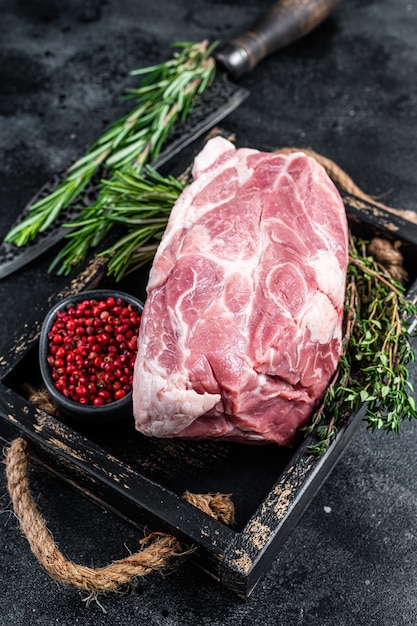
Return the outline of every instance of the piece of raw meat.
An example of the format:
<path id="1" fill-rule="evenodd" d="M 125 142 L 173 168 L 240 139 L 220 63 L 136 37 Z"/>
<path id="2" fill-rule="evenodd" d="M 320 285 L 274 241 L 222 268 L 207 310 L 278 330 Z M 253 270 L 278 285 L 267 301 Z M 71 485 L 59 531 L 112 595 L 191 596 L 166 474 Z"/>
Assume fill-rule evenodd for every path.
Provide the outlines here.
<path id="1" fill-rule="evenodd" d="M 141 325 L 133 385 L 133 403 L 136 429 L 147 435 L 158 437 L 224 438 L 240 442 L 275 442 L 282 445 L 292 444 L 298 429 L 308 421 L 321 398 L 337 365 L 341 347 L 341 333 L 348 247 L 346 215 L 340 195 L 323 168 L 312 158 L 300 152 L 283 155 L 243 148 L 237 149 L 228 141 L 219 137 L 209 141 L 194 162 L 193 182 L 185 189 L 174 206 L 150 273 Z"/>

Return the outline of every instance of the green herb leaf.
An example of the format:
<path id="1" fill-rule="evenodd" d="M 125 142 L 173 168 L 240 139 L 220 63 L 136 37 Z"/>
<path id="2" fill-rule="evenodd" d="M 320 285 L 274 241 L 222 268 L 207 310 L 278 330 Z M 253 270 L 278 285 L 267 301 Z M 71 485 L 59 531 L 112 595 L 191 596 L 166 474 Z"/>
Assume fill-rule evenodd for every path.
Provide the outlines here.
<path id="1" fill-rule="evenodd" d="M 66 177 L 52 193 L 33 204 L 27 217 L 9 231 L 4 240 L 20 246 L 26 245 L 54 222 L 62 210 L 74 205 L 82 192 L 98 170 L 112 174 L 126 167 L 133 167 L 138 173 L 147 164 L 157 158 L 176 120 L 184 120 L 193 106 L 196 98 L 213 80 L 215 73 L 215 62 L 211 55 L 214 45 L 210 46 L 204 41 L 200 43 L 178 42 L 173 45 L 176 49 L 173 58 L 160 64 L 134 71 L 130 74 L 143 76 L 142 82 L 138 88 L 130 90 L 129 97 L 137 101 L 132 111 L 114 123 L 69 169 Z M 99 235 L 93 238 L 88 230 L 84 232 L 86 239 L 79 245 L 70 244 L 66 249 L 65 255 L 71 267 L 75 267 L 85 256 L 95 241 L 102 241 L 102 236 L 112 228 L 110 222 L 107 228 L 102 228 Z M 80 221 L 94 214 L 103 217 L 103 206 L 108 206 L 107 189 L 105 185 L 99 189 L 99 197 L 93 208 L 86 209 Z"/>
<path id="2" fill-rule="evenodd" d="M 358 411 L 362 403 L 366 404 L 365 419 L 369 429 L 398 433 L 403 420 L 417 418 L 416 403 L 413 396 L 414 390 L 409 378 L 408 364 L 416 358 L 410 342 L 416 331 L 409 332 L 410 320 L 417 315 L 417 305 L 407 300 L 404 287 L 395 281 L 383 266 L 367 255 L 367 242 L 350 236 L 349 261 L 345 305 L 343 347 L 338 369 L 324 397 L 322 404 L 305 433 L 315 433 L 319 442 L 308 447 L 314 456 L 324 455 L 335 435 L 335 426 L 342 424 L 351 413 Z M 327 435 L 323 437 L 323 428 L 327 428 Z"/>
<path id="3" fill-rule="evenodd" d="M 91 248 L 97 247 L 105 238 L 114 226 L 123 226 L 125 233 L 114 243 L 100 254 L 108 258 L 107 272 L 118 281 L 127 273 L 141 266 L 152 259 L 165 229 L 172 207 L 186 185 L 172 176 L 165 178 L 150 166 L 146 166 L 141 174 L 128 167 L 116 172 L 111 180 L 102 181 L 104 192 L 99 203 L 85 210 L 71 226 L 73 230 L 67 235 L 68 243 L 58 254 L 49 269 L 58 269 L 59 274 L 69 274 L 87 255 Z"/>

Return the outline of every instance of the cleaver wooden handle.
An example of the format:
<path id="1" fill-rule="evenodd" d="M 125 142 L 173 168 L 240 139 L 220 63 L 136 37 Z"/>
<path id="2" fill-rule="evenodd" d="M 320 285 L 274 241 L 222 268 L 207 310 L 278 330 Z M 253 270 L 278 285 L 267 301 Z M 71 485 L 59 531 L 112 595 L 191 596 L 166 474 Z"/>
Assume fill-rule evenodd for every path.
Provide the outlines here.
<path id="1" fill-rule="evenodd" d="M 229 75 L 234 78 L 238 77 L 254 68 L 263 58 L 296 41 L 306 35 L 327 18 L 340 0 L 279 0 L 259 19 L 249 31 L 235 38 L 214 52 L 214 56 L 217 62 L 224 67 Z"/>

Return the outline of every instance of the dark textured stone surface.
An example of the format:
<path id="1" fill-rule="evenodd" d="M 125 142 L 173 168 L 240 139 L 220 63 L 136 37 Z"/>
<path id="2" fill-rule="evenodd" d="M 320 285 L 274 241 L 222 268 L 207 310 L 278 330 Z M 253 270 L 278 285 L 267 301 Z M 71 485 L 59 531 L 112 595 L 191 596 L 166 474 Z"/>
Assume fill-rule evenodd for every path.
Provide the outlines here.
<path id="1" fill-rule="evenodd" d="M 165 576 L 153 575 L 135 584 L 127 594 L 101 597 L 105 613 L 94 601 L 88 605 L 76 590 L 59 587 L 39 568 L 10 510 L 3 471 L 0 475 L 0 626 L 128 624 L 214 626 L 222 625 L 395 626 L 417 624 L 415 581 L 417 570 L 417 484 L 415 480 L 417 424 L 406 423 L 399 438 L 369 433 L 363 428 L 288 539 L 281 553 L 245 604 L 185 562 Z M 0 5 L 0 236 L 4 235 L 22 206 L 45 180 L 68 164 L 109 123 L 128 108 L 119 97 L 133 81 L 127 73 L 132 69 L 168 58 L 170 42 L 177 40 L 224 39 L 248 25 L 269 2 L 193 0 L 162 1 L 97 0 L 4 0 Z M 417 5 L 410 0 L 344 0 L 331 19 L 305 39 L 262 63 L 253 73 L 240 80 L 253 91 L 251 97 L 223 124 L 242 139 L 259 147 L 308 146 L 340 163 L 361 187 L 395 206 L 414 209 L 416 188 L 417 93 L 415 83 L 417 60 Z M 137 548 L 138 534 L 128 525 L 80 497 L 45 472 L 35 468 L 31 476 L 32 489 L 61 549 L 71 558 L 87 565 L 103 565 Z M 0 282 L 1 320 L 0 354 L 11 333 L 18 331 L 35 308 L 60 287 L 60 278 L 45 275 L 48 257 Z"/>

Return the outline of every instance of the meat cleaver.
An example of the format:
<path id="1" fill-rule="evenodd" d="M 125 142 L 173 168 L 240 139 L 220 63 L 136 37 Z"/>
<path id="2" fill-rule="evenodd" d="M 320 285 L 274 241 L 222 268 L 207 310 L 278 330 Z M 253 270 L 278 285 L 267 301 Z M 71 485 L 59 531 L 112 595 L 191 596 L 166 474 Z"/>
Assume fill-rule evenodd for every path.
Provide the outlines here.
<path id="1" fill-rule="evenodd" d="M 325 20 L 340 0 L 279 0 L 260 18 L 250 30 L 215 50 L 213 54 L 218 70 L 211 86 L 207 88 L 191 111 L 185 123 L 179 124 L 169 136 L 167 145 L 153 164 L 153 168 L 159 168 L 181 150 L 217 124 L 241 104 L 249 94 L 247 90 L 232 83 L 229 78 L 234 79 L 253 69 L 262 59 L 303 37 Z M 70 208 L 61 213 L 58 219 L 47 229 L 39 234 L 34 241 L 21 247 L 5 242 L 0 245 L 0 279 L 5 277 L 32 261 L 65 237 L 70 229 L 61 225 L 72 221 L 77 212 Z M 47 195 L 65 178 L 65 172 L 42 187 L 32 199 L 15 222 L 16 225 L 28 214 L 29 208 L 34 202 Z M 98 180 L 96 176 L 77 201 L 78 206 L 89 204 Z"/>

